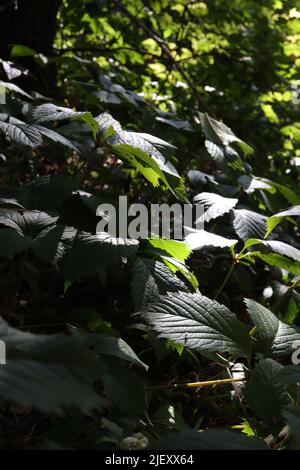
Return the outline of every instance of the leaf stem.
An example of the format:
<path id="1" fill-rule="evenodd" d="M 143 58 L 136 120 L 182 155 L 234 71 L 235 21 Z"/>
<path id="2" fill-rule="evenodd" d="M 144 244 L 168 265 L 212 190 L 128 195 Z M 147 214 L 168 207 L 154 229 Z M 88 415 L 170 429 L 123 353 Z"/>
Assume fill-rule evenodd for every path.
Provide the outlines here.
<path id="1" fill-rule="evenodd" d="M 222 284 L 218 290 L 214 298 L 215 301 L 219 296 L 228 282 L 231 277 L 232 274 L 235 266 L 235 263 L 233 262 Z"/>

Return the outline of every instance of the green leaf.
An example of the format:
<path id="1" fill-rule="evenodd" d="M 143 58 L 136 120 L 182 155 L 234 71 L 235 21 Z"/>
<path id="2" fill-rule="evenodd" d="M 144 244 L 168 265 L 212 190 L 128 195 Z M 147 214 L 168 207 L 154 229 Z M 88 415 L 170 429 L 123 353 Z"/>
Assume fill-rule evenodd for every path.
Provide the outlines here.
<path id="1" fill-rule="evenodd" d="M 146 304 L 155 300 L 159 294 L 166 294 L 167 292 L 188 291 L 186 285 L 175 275 L 172 272 L 166 265 L 154 259 L 148 258 L 138 258 L 133 268 L 132 289 L 132 294 L 134 301 L 135 308 L 139 309 Z"/>
<path id="2" fill-rule="evenodd" d="M 29 47 L 22 45 L 14 45 L 10 53 L 11 57 L 27 57 L 34 56 L 38 53 L 36 51 Z"/>
<path id="3" fill-rule="evenodd" d="M 155 118 L 158 121 L 166 124 L 170 126 L 175 128 L 175 129 L 189 132 L 193 132 L 194 130 L 189 121 L 185 120 L 175 120 L 167 119 L 159 116 Z"/>
<path id="4" fill-rule="evenodd" d="M 288 217 L 300 216 L 300 205 L 296 205 L 284 211 L 278 213 L 268 218 L 267 223 L 267 232 L 265 236 L 266 238 L 282 220 L 283 218 Z"/>
<path id="5" fill-rule="evenodd" d="M 176 240 L 168 239 L 150 238 L 146 240 L 150 247 L 155 248 L 155 252 L 162 255 L 167 254 L 175 258 L 180 261 L 185 261 L 190 255 L 192 250 L 187 243 Z"/>
<path id="6" fill-rule="evenodd" d="M 275 241 L 271 240 L 269 241 L 263 242 L 266 246 L 270 247 L 272 251 L 292 259 L 296 261 L 300 261 L 300 250 L 299 250 L 292 246 L 286 243 L 280 241 L 274 240 Z"/>
<path id="7" fill-rule="evenodd" d="M 52 141 L 56 142 L 54 143 L 59 143 L 75 151 L 80 154 L 82 152 L 80 148 L 70 140 L 65 137 L 57 132 L 56 132 L 51 129 L 39 125 L 35 125 L 35 129 L 37 129 L 41 134 L 45 136 Z"/>
<path id="8" fill-rule="evenodd" d="M 221 146 L 209 140 L 205 140 L 205 146 L 208 153 L 213 159 L 218 167 L 226 174 L 230 177 L 234 177 L 234 171 L 243 172 L 243 163 L 239 155 L 232 147 L 228 146 Z"/>
<path id="9" fill-rule="evenodd" d="M 140 360 L 131 347 L 122 339 L 117 337 L 105 336 L 101 334 L 91 333 L 87 333 L 77 328 L 71 328 L 71 332 L 76 336 L 83 342 L 85 346 L 92 349 L 96 353 L 100 355 L 117 357 L 118 358 L 128 362 L 134 364 L 141 366 L 147 370 L 148 366 Z"/>
<path id="10" fill-rule="evenodd" d="M 233 221 L 233 225 L 236 232 L 239 237 L 244 241 L 250 238 L 264 238 L 266 230 L 266 217 L 258 213 L 245 209 L 234 209 L 233 212 L 234 216 Z"/>
<path id="11" fill-rule="evenodd" d="M 160 258 L 164 263 L 172 272 L 176 273 L 179 271 L 188 281 L 194 289 L 195 290 L 196 290 L 198 286 L 198 282 L 196 277 L 183 262 L 175 258 L 174 258 L 167 256 L 163 256 L 163 254 Z"/>
<path id="12" fill-rule="evenodd" d="M 26 145 L 30 147 L 35 148 L 42 145 L 43 141 L 42 136 L 38 130 L 35 126 L 26 124 L 18 119 L 11 117 L 5 114 L 0 114 L 0 130 L 4 133 L 5 137 L 19 144 Z"/>
<path id="13" fill-rule="evenodd" d="M 0 366 L 0 393 L 3 399 L 15 401 L 23 406 L 32 406 L 46 413 L 62 414 L 66 408 L 77 408 L 84 412 L 87 412 L 102 405 L 102 399 L 93 388 L 93 384 L 101 375 L 97 358 L 87 350 L 82 347 L 81 343 L 74 338 L 60 334 L 52 335 L 36 335 L 18 330 L 10 327 L 0 318 L 0 339 L 6 343 L 6 364 Z"/>
<path id="14" fill-rule="evenodd" d="M 274 252 L 286 257 L 293 259 L 295 261 L 300 261 L 300 250 L 299 250 L 292 246 L 286 243 L 280 241 L 274 240 L 270 240 L 266 241 L 266 240 L 253 239 L 249 239 L 245 242 L 244 246 L 243 251 L 247 248 L 259 244 L 261 244 L 270 249 Z M 255 253 L 253 254 L 251 255 L 255 255 Z"/>
<path id="15" fill-rule="evenodd" d="M 27 250 L 30 246 L 31 242 L 30 238 L 25 237 L 13 228 L 6 228 L 0 230 L 0 241 L 1 251 L 0 256 L 1 258 L 12 259 L 17 254 Z"/>
<path id="16" fill-rule="evenodd" d="M 58 217 L 53 217 L 45 212 L 37 211 L 25 211 L 21 213 L 17 211 L 8 209 L 0 209 L 0 226 L 2 225 L 13 228 L 20 234 L 25 236 L 29 236 L 33 238 L 37 235 L 44 229 L 56 223 Z"/>
<path id="17" fill-rule="evenodd" d="M 290 384 L 300 383 L 300 369 L 299 365 L 289 365 L 287 366 L 283 366 L 278 372 L 275 377 L 276 381 L 277 379 L 279 383 Z"/>
<path id="18" fill-rule="evenodd" d="M 255 176 L 243 175 L 242 176 L 238 178 L 238 181 L 242 186 L 245 192 L 249 194 L 253 193 L 256 190 L 268 190 L 268 191 L 272 190 L 271 182 L 267 179 L 263 178 L 259 178 Z"/>
<path id="19" fill-rule="evenodd" d="M 105 389 L 115 404 L 119 409 L 124 411 L 129 415 L 142 415 L 145 411 L 145 394 L 143 384 L 135 373 L 131 370 L 120 365 L 117 361 L 110 359 L 102 360 L 102 367 L 101 365 L 102 373 L 102 379 Z"/>
<path id="20" fill-rule="evenodd" d="M 276 253 L 264 254 L 259 252 L 255 252 L 250 255 L 252 255 L 258 257 L 262 260 L 268 264 L 290 272 L 296 275 L 300 275 L 300 265 L 298 261 L 292 261 L 287 258 Z"/>
<path id="21" fill-rule="evenodd" d="M 204 206 L 205 210 L 204 214 L 197 219 L 195 223 L 204 222 L 208 222 L 211 220 L 223 215 L 228 212 L 235 207 L 238 202 L 238 199 L 230 198 L 226 198 L 214 193 L 208 193 L 204 192 L 199 194 L 194 197 L 194 202 L 199 203 Z"/>
<path id="22" fill-rule="evenodd" d="M 141 312 L 153 329 L 159 332 L 161 336 L 173 340 L 190 348 L 218 352 L 227 352 L 238 355 L 249 357 L 251 350 L 251 346 L 250 337 L 246 328 L 227 307 L 200 294 L 194 294 L 178 293 L 159 297 L 159 301 L 150 304 Z"/>
<path id="23" fill-rule="evenodd" d="M 34 255 L 38 258 L 48 263 L 58 267 L 60 261 L 66 253 L 67 247 L 68 242 L 74 238 L 76 232 L 73 227 L 68 227 L 61 225 L 57 225 L 53 227 L 51 226 L 46 228 L 39 233 L 31 243 L 31 248 Z"/>
<path id="24" fill-rule="evenodd" d="M 154 141 L 150 142 L 149 135 L 146 134 L 146 138 L 141 134 L 123 130 L 119 122 L 114 119 L 108 113 L 104 113 L 95 118 L 99 126 L 100 134 L 104 140 L 120 158 L 138 169 L 143 175 L 153 186 L 158 187 L 160 179 L 164 183 L 165 187 L 174 193 L 181 200 L 188 201 L 184 189 L 184 182 L 171 162 L 167 162 L 166 159 L 158 149 L 157 147 L 161 147 L 161 143 L 154 144 Z"/>
<path id="25" fill-rule="evenodd" d="M 245 388 L 244 395 L 247 406 L 261 418 L 266 429 L 276 434 L 282 429 L 284 422 L 281 412 L 284 406 L 291 405 L 293 402 L 286 389 L 286 385 L 276 382 L 275 377 L 282 366 L 271 359 L 266 359 L 259 362 L 250 374 L 250 379 Z"/>
<path id="26" fill-rule="evenodd" d="M 130 133 L 133 137 L 136 136 L 143 139 L 144 139 L 157 148 L 168 149 L 176 150 L 176 146 L 173 145 L 155 136 L 149 135 L 151 134 L 143 133 L 132 132 Z"/>
<path id="27" fill-rule="evenodd" d="M 57 217 L 51 217 L 48 213 L 37 211 L 25 211 L 21 213 L 14 210 L 0 209 L 0 236 L 6 249 L 1 256 L 11 259 L 15 254 L 30 248 L 36 257 L 57 267 L 58 262 L 64 254 L 66 247 L 65 243 L 74 237 L 75 231 L 73 228 L 60 225 L 56 225 Z M 1 230 L 1 225 L 9 228 Z"/>
<path id="28" fill-rule="evenodd" d="M 38 123 L 38 124 L 46 122 L 60 121 L 68 119 L 72 119 L 81 120 L 85 122 L 91 129 L 95 139 L 98 129 L 98 125 L 97 120 L 93 118 L 92 114 L 89 112 L 78 112 L 68 108 L 64 107 L 57 106 L 48 102 L 47 104 L 43 104 L 33 108 L 30 113 L 30 117 L 34 123 Z"/>
<path id="29" fill-rule="evenodd" d="M 118 264 L 122 258 L 133 256 L 136 251 L 139 243 L 137 240 L 116 238 L 111 237 L 106 233 L 98 233 L 94 235 L 86 232 L 80 232 L 78 231 L 67 251 L 62 262 L 63 271 L 67 280 L 74 280 L 82 276 L 103 271 L 108 267 Z"/>
<path id="30" fill-rule="evenodd" d="M 266 355 L 270 357 L 276 357 L 285 356 L 292 353 L 294 350 L 294 341 L 300 341 L 300 334 L 296 328 L 285 323 L 278 319 L 269 309 L 250 299 L 246 299 L 245 302 L 247 306 L 247 310 L 257 329 L 257 338 L 259 347 L 263 352 Z"/>
<path id="31" fill-rule="evenodd" d="M 272 181 L 272 185 L 284 196 L 289 203 L 295 205 L 299 204 L 300 200 L 299 196 L 293 191 L 289 188 L 288 187 L 278 183 L 276 183 Z"/>
<path id="32" fill-rule="evenodd" d="M 190 247 L 193 250 L 197 250 L 207 246 L 219 247 L 221 248 L 234 246 L 239 240 L 233 239 L 229 239 L 204 230 L 191 230 L 189 234 L 186 236 L 185 241 Z"/>

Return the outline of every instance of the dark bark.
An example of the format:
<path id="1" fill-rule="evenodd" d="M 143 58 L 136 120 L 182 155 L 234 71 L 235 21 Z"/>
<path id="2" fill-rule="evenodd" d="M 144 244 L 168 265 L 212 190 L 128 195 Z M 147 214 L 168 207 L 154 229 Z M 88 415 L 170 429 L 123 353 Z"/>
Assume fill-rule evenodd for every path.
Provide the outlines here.
<path id="1" fill-rule="evenodd" d="M 57 27 L 57 13 L 62 0 L 0 0 L 0 59 L 9 59 L 12 46 L 16 44 L 26 46 L 31 48 L 37 52 L 48 56 L 52 54 L 54 41 Z M 23 75 L 15 81 L 16 84 L 28 90 L 33 89 L 47 95 L 55 82 L 56 74 L 56 69 L 54 64 L 47 65 L 43 68 L 39 67 L 33 57 L 18 57 L 16 61 L 31 72 L 28 76 Z"/>
<path id="2" fill-rule="evenodd" d="M 0 57 L 5 59 L 9 57 L 10 49 L 13 44 L 20 44 L 31 48 L 46 55 L 51 54 L 53 42 L 56 30 L 56 20 L 57 12 L 62 0 L 2 0 L 0 3 Z"/>

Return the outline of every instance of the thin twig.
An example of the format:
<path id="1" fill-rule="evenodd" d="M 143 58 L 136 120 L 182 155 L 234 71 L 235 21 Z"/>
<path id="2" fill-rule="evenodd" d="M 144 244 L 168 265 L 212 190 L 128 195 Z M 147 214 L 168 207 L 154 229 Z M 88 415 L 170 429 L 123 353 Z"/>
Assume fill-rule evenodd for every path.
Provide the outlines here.
<path id="1" fill-rule="evenodd" d="M 229 378 L 227 379 L 222 379 L 203 381 L 197 382 L 193 382 L 178 384 L 168 384 L 155 386 L 151 387 L 151 390 L 156 389 L 177 388 L 196 388 L 212 386 L 219 385 L 227 384 L 231 384 L 235 382 L 242 382 L 246 381 L 246 378 Z"/>
<path id="2" fill-rule="evenodd" d="M 235 266 L 235 263 L 232 263 L 232 264 L 222 284 L 218 290 L 214 298 L 215 301 L 219 296 L 228 282 L 231 277 L 232 274 Z"/>

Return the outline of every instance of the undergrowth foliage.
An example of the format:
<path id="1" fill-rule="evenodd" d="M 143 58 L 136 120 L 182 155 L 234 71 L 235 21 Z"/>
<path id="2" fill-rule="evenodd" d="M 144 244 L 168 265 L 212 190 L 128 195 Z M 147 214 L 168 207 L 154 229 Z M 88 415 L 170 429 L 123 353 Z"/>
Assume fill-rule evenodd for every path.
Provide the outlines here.
<path id="1" fill-rule="evenodd" d="M 67 96 L 59 102 L 28 89 L 23 89 L 14 81 L 25 72 L 15 63 L 2 61 L 6 103 L 1 105 L 0 124 L 0 238 L 1 304 L 0 339 L 6 346 L 6 364 L 0 364 L 1 413 L 5 418 L 17 406 L 21 414 L 33 416 L 38 424 L 38 435 L 29 445 L 43 448 L 86 447 L 93 448 L 256 449 L 299 448 L 300 407 L 299 396 L 300 371 L 297 350 L 300 345 L 299 314 L 300 245 L 299 238 L 300 195 L 282 180 L 253 173 L 251 165 L 254 149 L 208 112 L 199 113 L 186 121 L 162 118 L 162 113 L 140 95 L 116 82 L 94 62 L 70 57 L 70 70 L 80 69 L 87 82 L 81 84 L 75 72 L 68 91 L 76 89 L 80 112 L 69 104 Z M 127 195 L 131 202 L 154 203 L 191 202 L 204 205 L 203 221 L 206 228 L 193 231 L 182 241 L 151 238 L 140 240 L 116 238 L 96 231 L 97 222 L 96 209 L 102 203 L 118 204 L 119 195 Z M 190 139 L 198 145 L 207 170 L 196 160 L 182 154 L 182 143 Z M 215 380 L 216 387 L 200 386 L 197 381 Z M 127 122 L 118 107 L 128 107 Z M 232 379 L 232 383 L 217 384 L 222 379 Z M 137 112 L 143 115 L 141 126 Z"/>

